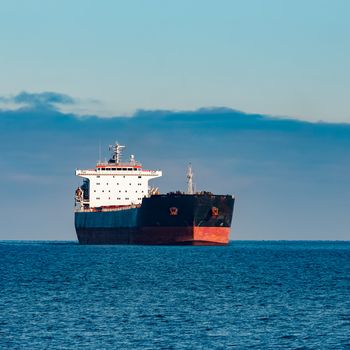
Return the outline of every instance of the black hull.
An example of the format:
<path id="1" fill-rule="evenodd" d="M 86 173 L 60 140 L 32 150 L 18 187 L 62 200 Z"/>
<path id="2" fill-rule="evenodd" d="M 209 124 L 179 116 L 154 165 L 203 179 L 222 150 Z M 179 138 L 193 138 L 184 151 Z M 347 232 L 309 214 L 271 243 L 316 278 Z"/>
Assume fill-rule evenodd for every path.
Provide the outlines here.
<path id="1" fill-rule="evenodd" d="M 169 194 L 165 195 L 156 195 L 148 198 L 144 198 L 141 207 L 112 211 L 90 212 L 75 212 L 75 226 L 79 242 L 83 244 L 144 244 L 223 245 L 228 244 L 230 226 L 232 218 L 234 203 L 234 197 L 227 195 L 226 196 L 206 194 L 194 195 L 176 194 Z"/>

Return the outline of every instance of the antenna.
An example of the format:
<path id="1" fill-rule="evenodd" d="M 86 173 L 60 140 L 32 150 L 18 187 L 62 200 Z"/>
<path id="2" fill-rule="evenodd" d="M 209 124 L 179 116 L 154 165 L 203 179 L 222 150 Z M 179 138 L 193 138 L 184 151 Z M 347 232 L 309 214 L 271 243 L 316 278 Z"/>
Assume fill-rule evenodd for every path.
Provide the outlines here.
<path id="1" fill-rule="evenodd" d="M 101 163 L 101 140 L 99 140 L 99 163 Z"/>
<path id="2" fill-rule="evenodd" d="M 189 163 L 187 175 L 187 180 L 188 188 L 187 193 L 192 195 L 194 193 L 193 184 L 193 175 L 191 163 Z"/>

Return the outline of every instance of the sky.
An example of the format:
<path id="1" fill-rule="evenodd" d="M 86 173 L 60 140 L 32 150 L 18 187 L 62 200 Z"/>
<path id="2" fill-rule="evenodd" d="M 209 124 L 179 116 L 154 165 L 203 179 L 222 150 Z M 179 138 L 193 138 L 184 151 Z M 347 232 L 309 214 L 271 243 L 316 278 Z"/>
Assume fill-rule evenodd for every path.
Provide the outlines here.
<path id="1" fill-rule="evenodd" d="M 24 91 L 36 92 L 55 91 L 80 99 L 80 105 L 75 107 L 74 113 L 110 116 L 121 114 L 129 116 L 139 109 L 195 110 L 202 107 L 224 106 L 249 112 L 288 117 L 313 121 L 350 122 L 347 99 L 350 88 L 350 71 L 347 66 L 350 59 L 350 22 L 348 18 L 350 2 L 346 0 L 263 0 L 222 0 L 216 1 L 200 0 L 143 0 L 135 1 L 101 0 L 48 1 L 34 0 L 0 0 L 0 96 L 12 96 Z"/>
<path id="2" fill-rule="evenodd" d="M 350 90 L 349 1 L 300 0 L 190 1 L 134 1 L 0 0 L 0 195 L 1 239 L 35 239 L 74 240 L 73 211 L 73 193 L 81 180 L 73 175 L 76 168 L 92 168 L 98 158 L 100 143 L 105 157 L 109 156 L 107 146 L 117 140 L 127 146 L 126 154 L 134 154 L 148 169 L 163 169 L 163 177 L 153 183 L 163 192 L 186 189 L 186 169 L 189 162 L 193 164 L 197 189 L 235 195 L 236 202 L 231 239 L 349 239 L 348 228 L 350 224 L 348 212 L 350 156 L 350 118 L 347 95 Z"/>

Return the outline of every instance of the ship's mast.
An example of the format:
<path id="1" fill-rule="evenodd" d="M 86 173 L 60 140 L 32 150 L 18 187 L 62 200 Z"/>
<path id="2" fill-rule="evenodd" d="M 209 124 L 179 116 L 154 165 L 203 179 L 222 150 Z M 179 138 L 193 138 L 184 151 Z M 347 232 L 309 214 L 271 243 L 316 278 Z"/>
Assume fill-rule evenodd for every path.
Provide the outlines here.
<path id="1" fill-rule="evenodd" d="M 113 153 L 111 161 L 117 164 L 120 164 L 121 162 L 122 151 L 125 146 L 123 145 L 121 145 L 116 142 L 115 145 L 111 145 L 109 146 L 109 150 L 113 151 Z"/>
<path id="2" fill-rule="evenodd" d="M 187 193 L 189 194 L 193 194 L 194 193 L 193 184 L 193 174 L 191 164 L 191 162 L 188 167 L 187 178 L 188 189 Z"/>

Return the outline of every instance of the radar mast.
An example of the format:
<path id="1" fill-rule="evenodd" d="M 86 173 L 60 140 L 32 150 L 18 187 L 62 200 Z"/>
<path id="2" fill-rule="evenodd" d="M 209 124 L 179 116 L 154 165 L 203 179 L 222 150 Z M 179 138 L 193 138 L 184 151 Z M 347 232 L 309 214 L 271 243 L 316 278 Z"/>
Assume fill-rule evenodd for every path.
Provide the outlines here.
<path id="1" fill-rule="evenodd" d="M 115 144 L 116 145 L 111 145 L 109 146 L 109 150 L 113 152 L 112 157 L 109 162 L 112 163 L 119 164 L 121 163 L 121 159 L 123 148 L 125 148 L 125 146 L 124 145 L 120 145 L 117 141 Z"/>

